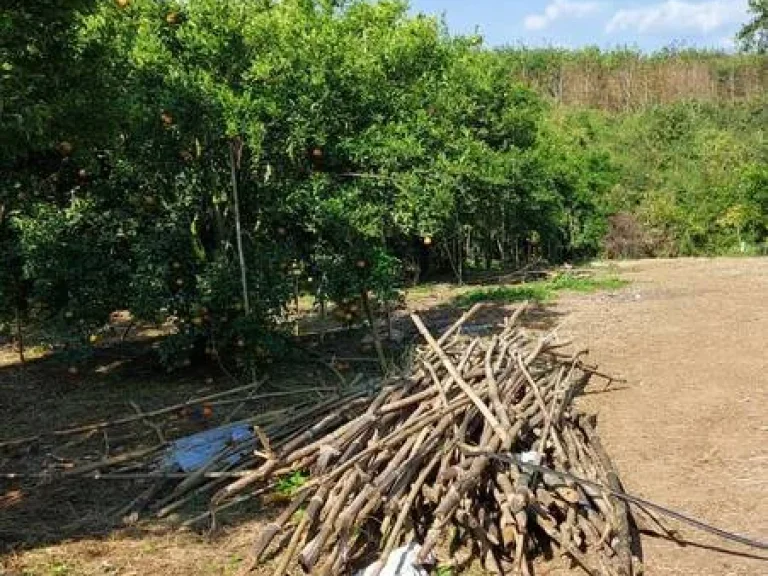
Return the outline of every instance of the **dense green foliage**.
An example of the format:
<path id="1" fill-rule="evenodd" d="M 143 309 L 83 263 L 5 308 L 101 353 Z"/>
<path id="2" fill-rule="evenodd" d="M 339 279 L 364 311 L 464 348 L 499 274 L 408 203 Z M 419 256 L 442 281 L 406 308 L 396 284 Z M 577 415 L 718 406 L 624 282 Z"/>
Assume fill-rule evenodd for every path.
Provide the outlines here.
<path id="1" fill-rule="evenodd" d="M 138 319 L 173 322 L 177 336 L 161 351 L 170 364 L 183 362 L 191 349 L 241 349 L 258 358 L 278 343 L 269 329 L 284 316 L 298 290 L 346 305 L 371 293 L 379 303 L 393 298 L 398 287 L 429 274 L 453 274 L 459 281 L 470 267 L 513 266 L 541 256 L 556 261 L 600 254 L 607 236 L 621 234 L 615 218 L 630 219 L 633 235 L 617 253 L 685 254 L 731 250 L 765 241 L 768 203 L 764 106 L 734 99 L 727 105 L 689 103 L 608 106 L 602 111 L 560 105 L 520 70 L 548 54 L 486 50 L 478 37 L 452 38 L 437 19 L 409 15 L 406 3 L 320 0 L 149 0 L 17 2 L 1 15 L 2 125 L 0 151 L 0 323 L 18 315 L 44 325 L 57 341 L 87 342 L 115 309 L 130 309 Z"/>
<path id="2" fill-rule="evenodd" d="M 749 0 L 749 6 L 753 17 L 751 21 L 744 26 L 739 35 L 739 39 L 745 49 L 755 51 L 759 53 L 764 54 L 768 52 L 768 0 Z"/>
<path id="3" fill-rule="evenodd" d="M 558 119 L 563 131 L 581 139 L 589 149 L 602 150 L 610 159 L 610 164 L 619 176 L 615 186 L 604 196 L 602 205 L 614 224 L 604 247 L 617 256 L 667 256 L 733 253 L 756 251 L 767 239 L 768 225 L 768 110 L 763 99 L 755 102 L 728 106 L 686 102 L 624 114 L 608 114 L 595 110 L 561 112 Z M 616 241 L 629 240 L 635 239 L 622 249 L 616 249 Z"/>

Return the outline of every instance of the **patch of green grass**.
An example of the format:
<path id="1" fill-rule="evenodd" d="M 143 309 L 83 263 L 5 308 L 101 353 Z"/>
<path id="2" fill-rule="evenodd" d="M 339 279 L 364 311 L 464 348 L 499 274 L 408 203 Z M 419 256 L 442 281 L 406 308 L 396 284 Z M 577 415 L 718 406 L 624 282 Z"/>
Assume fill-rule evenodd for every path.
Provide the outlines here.
<path id="1" fill-rule="evenodd" d="M 605 290 L 616 290 L 622 288 L 628 284 L 628 281 L 622 279 L 614 276 L 597 278 L 588 278 L 578 277 L 567 274 L 562 274 L 553 279 L 546 282 L 551 287 L 553 291 L 574 291 L 584 293 L 592 293 Z"/>
<path id="2" fill-rule="evenodd" d="M 292 496 L 308 481 L 309 476 L 301 471 L 297 471 L 289 476 L 280 479 L 276 487 L 276 491 L 281 494 L 288 496 Z"/>
<path id="3" fill-rule="evenodd" d="M 508 286 L 485 287 L 473 289 L 461 294 L 454 299 L 454 304 L 460 307 L 468 307 L 481 302 L 495 302 L 508 303 L 525 301 L 544 302 L 554 299 L 558 292 L 569 291 L 584 293 L 592 293 L 605 290 L 616 290 L 628 285 L 627 281 L 614 276 L 594 278 L 586 277 L 580 277 L 569 274 L 562 274 L 548 280 Z"/>
<path id="4" fill-rule="evenodd" d="M 66 576 L 72 573 L 70 568 L 67 564 L 56 561 L 50 568 L 50 576 Z"/>
<path id="5" fill-rule="evenodd" d="M 237 554 L 230 557 L 227 562 L 224 568 L 224 575 L 237 574 L 240 568 L 243 563 L 244 558 L 241 555 Z"/>
<path id="6" fill-rule="evenodd" d="M 550 291 L 541 283 L 532 283 L 510 286 L 503 286 L 488 288 L 481 288 L 473 289 L 459 295 L 454 299 L 454 303 L 458 306 L 463 307 L 468 307 L 481 302 L 498 302 L 505 303 L 509 302 L 532 301 L 547 301 L 551 296 Z"/>

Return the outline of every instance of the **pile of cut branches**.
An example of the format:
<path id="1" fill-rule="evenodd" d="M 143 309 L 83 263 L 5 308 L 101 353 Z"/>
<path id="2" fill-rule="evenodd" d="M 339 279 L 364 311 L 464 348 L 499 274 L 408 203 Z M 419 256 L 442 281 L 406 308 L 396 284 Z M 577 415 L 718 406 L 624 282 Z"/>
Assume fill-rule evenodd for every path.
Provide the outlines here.
<path id="1" fill-rule="evenodd" d="M 539 559 L 557 556 L 591 574 L 631 575 L 633 570 L 627 506 L 608 492 L 574 481 L 575 476 L 620 491 L 618 480 L 588 418 L 578 414 L 572 403 L 598 372 L 583 361 L 583 354 L 567 354 L 551 335 L 539 339 L 518 324 L 522 306 L 498 335 L 487 338 L 465 338 L 459 331 L 474 309 L 435 340 L 417 315 L 411 317 L 427 344 L 417 350 L 411 375 L 385 382 L 379 392 L 367 400 L 359 415 L 345 420 L 335 411 L 272 447 L 263 438 L 262 464 L 215 494 L 213 510 L 247 494 L 263 490 L 281 476 L 301 470 L 310 478 L 295 494 L 292 503 L 258 535 L 250 569 L 273 548 L 279 556 L 274 574 L 281 576 L 298 562 L 307 573 L 333 576 L 372 562 L 380 570 L 393 550 L 415 541 L 420 544 L 417 562 L 423 562 L 447 543 L 454 563 L 460 566 L 479 558 L 494 573 L 532 574 Z"/>
<path id="2" fill-rule="evenodd" d="M 323 421 L 340 425 L 365 410 L 373 386 L 359 376 L 343 388 L 301 386 L 269 392 L 262 391 L 266 378 L 250 384 L 193 398 L 173 405 L 146 411 L 131 400 L 134 413 L 114 419 L 52 431 L 41 431 L 38 435 L 0 441 L 0 495 L 6 484 L 11 488 L 21 487 L 28 491 L 47 485 L 81 484 L 82 480 L 120 483 L 142 489 L 127 502 L 122 501 L 104 515 L 115 520 L 127 520 L 149 516 L 164 518 L 189 509 L 194 502 L 204 499 L 233 480 L 248 474 L 264 460 L 263 447 L 269 441 L 276 447 L 304 432 L 308 423 Z M 241 496 L 226 505 L 231 508 L 280 487 L 280 480 L 275 480 L 260 491 Z M 189 527 L 203 524 L 211 518 L 211 511 L 185 518 L 183 525 Z"/>
<path id="3" fill-rule="evenodd" d="M 558 558 L 591 574 L 630 576 L 633 572 L 628 516 L 617 477 L 589 419 L 574 410 L 573 401 L 596 376 L 613 382 L 584 360 L 584 353 L 568 353 L 566 344 L 525 329 L 518 321 L 526 308 L 522 305 L 494 336 L 470 337 L 462 329 L 479 308 L 478 304 L 435 340 L 417 315 L 411 318 L 427 344 L 417 348 L 407 375 L 350 384 L 313 398 L 309 387 L 266 393 L 255 383 L 148 412 L 133 404 L 135 414 L 114 420 L 3 442 L 1 449 L 32 449 L 47 454 L 39 474 L 0 474 L 0 478 L 51 481 L 74 479 L 133 481 L 146 485 L 138 496 L 113 511 L 116 518 L 135 518 L 146 513 L 164 518 L 213 493 L 210 510 L 186 519 L 185 526 L 212 520 L 254 498 L 271 499 L 282 492 L 285 509 L 258 537 L 248 570 L 271 551 L 277 554 L 275 574 L 281 576 L 298 564 L 309 573 L 334 576 L 365 565 L 381 568 L 396 548 L 419 544 L 419 563 L 439 552 L 459 568 L 478 559 L 495 573 L 533 574 L 540 559 Z M 182 436 L 178 413 L 204 416 L 211 411 L 215 418 L 195 434 Z M 279 396 L 297 396 L 304 399 L 273 411 L 254 410 L 254 406 Z M 70 457 L 66 449 L 92 445 L 93 453 Z"/>

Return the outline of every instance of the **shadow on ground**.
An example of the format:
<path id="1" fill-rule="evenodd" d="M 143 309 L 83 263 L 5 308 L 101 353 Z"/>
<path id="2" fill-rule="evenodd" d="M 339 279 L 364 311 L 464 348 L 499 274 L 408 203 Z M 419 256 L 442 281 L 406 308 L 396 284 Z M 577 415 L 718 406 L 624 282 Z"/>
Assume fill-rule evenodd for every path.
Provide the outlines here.
<path id="1" fill-rule="evenodd" d="M 152 429 L 142 425 L 88 436 L 51 440 L 47 432 L 132 415 L 131 401 L 137 403 L 145 412 L 237 386 L 238 382 L 218 365 L 202 364 L 170 375 L 161 370 L 152 353 L 152 339 L 99 349 L 73 375 L 62 355 L 53 354 L 28 361 L 23 367 L 17 364 L 0 365 L 0 552 L 28 549 L 71 540 L 105 538 L 119 530 L 121 537 L 140 538 L 177 529 L 179 524 L 206 511 L 209 494 L 202 494 L 165 521 L 145 520 L 127 524 L 119 512 L 158 480 L 45 479 L 37 477 L 45 465 L 59 460 L 63 467 L 73 456 L 94 460 L 158 444 Z M 302 386 L 311 388 L 339 386 L 339 375 L 351 382 L 356 374 L 375 377 L 379 368 L 370 346 L 362 343 L 367 330 L 351 330 L 320 341 L 315 337 L 298 338 L 288 360 L 262 369 L 270 377 L 263 391 Z M 492 333 L 517 306 L 489 302 L 473 317 L 464 330 L 471 334 Z M 394 315 L 394 328 L 404 336 L 396 343 L 390 343 L 386 353 L 397 363 L 421 338 L 405 310 Z M 448 304 L 416 311 L 433 334 L 439 335 L 465 312 Z M 168 438 L 177 438 L 216 425 L 226 414 L 215 414 L 209 423 L 190 422 L 175 414 L 162 423 Z M 524 317 L 524 323 L 533 329 L 548 331 L 559 322 L 559 313 L 544 305 L 532 304 Z M 223 524 L 232 526 L 258 517 L 269 518 L 276 508 L 250 503 L 218 518 Z M 275 407 L 274 402 L 248 405 L 249 415 Z M 9 439 L 43 436 L 40 440 L 7 446 Z M 336 357 L 352 359 L 332 371 Z M 10 473 L 21 474 L 21 478 L 8 479 Z M 201 530 L 209 528 L 207 523 L 199 524 Z"/>

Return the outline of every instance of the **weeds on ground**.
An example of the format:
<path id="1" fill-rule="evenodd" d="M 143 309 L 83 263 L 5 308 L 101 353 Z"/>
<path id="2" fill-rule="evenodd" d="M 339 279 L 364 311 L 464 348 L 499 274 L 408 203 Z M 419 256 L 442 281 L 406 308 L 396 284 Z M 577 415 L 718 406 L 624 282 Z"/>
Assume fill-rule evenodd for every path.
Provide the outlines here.
<path id="1" fill-rule="evenodd" d="M 567 274 L 562 274 L 551 280 L 544 282 L 549 285 L 554 292 L 565 291 L 573 291 L 585 293 L 592 293 L 607 290 L 616 290 L 625 287 L 629 282 L 616 276 L 597 278 L 582 278 Z"/>
<path id="2" fill-rule="evenodd" d="M 294 473 L 279 480 L 276 487 L 276 491 L 283 496 L 292 496 L 308 481 L 309 477 L 308 475 L 299 471 L 294 472 Z"/>
<path id="3" fill-rule="evenodd" d="M 628 285 L 627 281 L 617 277 L 586 278 L 568 274 L 562 274 L 548 280 L 508 286 L 484 287 L 470 290 L 459 295 L 454 300 L 454 304 L 460 307 L 468 307 L 481 302 L 497 302 L 504 303 L 525 301 L 546 302 L 554 299 L 557 293 L 565 291 L 570 291 L 582 293 L 592 293 L 605 290 L 616 290 Z"/>
<path id="4" fill-rule="evenodd" d="M 50 567 L 50 576 L 67 576 L 73 573 L 70 568 L 66 563 L 54 562 Z"/>
<path id="5" fill-rule="evenodd" d="M 506 286 L 487 288 L 479 288 L 470 290 L 457 296 L 454 300 L 454 304 L 460 307 L 469 307 L 475 304 L 483 302 L 516 302 L 529 300 L 539 302 L 548 300 L 552 294 L 543 286 L 531 284 L 526 285 Z"/>

